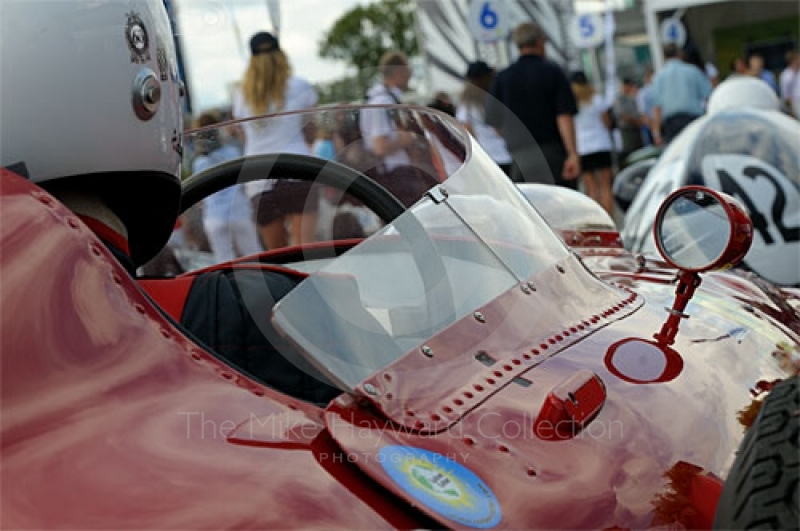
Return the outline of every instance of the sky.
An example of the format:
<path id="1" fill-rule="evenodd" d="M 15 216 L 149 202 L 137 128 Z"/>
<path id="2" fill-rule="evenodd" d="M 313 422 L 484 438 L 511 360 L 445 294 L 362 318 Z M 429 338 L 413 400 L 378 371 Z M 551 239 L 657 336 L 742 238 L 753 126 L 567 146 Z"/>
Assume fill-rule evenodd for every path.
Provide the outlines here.
<path id="1" fill-rule="evenodd" d="M 199 111 L 230 103 L 230 85 L 240 79 L 249 58 L 248 39 L 257 31 L 273 29 L 268 12 L 266 0 L 174 0 L 176 9 L 178 30 L 180 35 L 194 110 Z M 352 0 L 285 0 L 281 3 L 281 46 L 287 53 L 295 74 L 314 83 L 329 81 L 343 77 L 348 72 L 345 63 L 318 58 L 316 45 L 323 35 L 343 13 L 366 1 Z"/>

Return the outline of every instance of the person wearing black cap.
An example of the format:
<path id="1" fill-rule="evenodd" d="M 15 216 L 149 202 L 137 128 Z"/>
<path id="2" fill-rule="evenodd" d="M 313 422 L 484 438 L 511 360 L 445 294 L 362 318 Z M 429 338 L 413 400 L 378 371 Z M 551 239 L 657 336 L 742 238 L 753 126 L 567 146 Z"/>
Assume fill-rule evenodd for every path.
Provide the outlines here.
<path id="1" fill-rule="evenodd" d="M 248 118 L 281 112 L 301 110 L 315 106 L 318 100 L 317 92 L 308 81 L 292 75 L 288 59 L 275 36 L 267 32 L 258 32 L 250 40 L 251 58 L 240 87 L 234 97 L 233 114 L 234 118 Z M 297 244 L 309 243 L 315 240 L 317 213 L 317 187 L 310 183 L 288 180 L 273 181 L 269 180 L 246 183 L 246 191 L 252 202 L 261 239 L 267 249 L 286 247 L 290 243 Z M 279 121 L 257 120 L 244 122 L 242 126 L 245 136 L 244 156 L 281 152 L 312 155 L 303 133 L 305 124 L 302 115 L 283 116 Z M 287 221 L 289 228 L 288 235 L 286 229 Z"/>
<path id="2" fill-rule="evenodd" d="M 464 86 L 456 113 L 456 117 L 476 139 L 487 153 L 503 170 L 506 174 L 510 175 L 512 164 L 512 158 L 503 139 L 494 128 L 486 124 L 484 117 L 487 95 L 495 76 L 494 70 L 485 61 L 477 61 L 469 64 L 466 72 Z"/>

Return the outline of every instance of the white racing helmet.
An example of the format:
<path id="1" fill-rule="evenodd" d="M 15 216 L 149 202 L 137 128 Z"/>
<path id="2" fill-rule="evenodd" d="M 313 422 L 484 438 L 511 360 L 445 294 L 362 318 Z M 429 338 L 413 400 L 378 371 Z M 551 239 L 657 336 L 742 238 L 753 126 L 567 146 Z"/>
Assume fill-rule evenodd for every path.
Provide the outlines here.
<path id="1" fill-rule="evenodd" d="M 708 101 L 708 114 L 713 114 L 727 110 L 755 109 L 769 111 L 779 111 L 781 104 L 775 92 L 767 83 L 760 79 L 748 76 L 738 76 L 727 79 L 715 88 Z"/>
<path id="2" fill-rule="evenodd" d="M 57 195 L 58 189 L 84 191 L 101 197 L 126 226 L 132 258 L 136 264 L 144 263 L 161 249 L 171 234 L 180 206 L 180 167 L 182 155 L 182 112 L 183 84 L 179 77 L 172 33 L 163 0 L 2 0 L 0 31 L 0 166 L 10 168 Z"/>

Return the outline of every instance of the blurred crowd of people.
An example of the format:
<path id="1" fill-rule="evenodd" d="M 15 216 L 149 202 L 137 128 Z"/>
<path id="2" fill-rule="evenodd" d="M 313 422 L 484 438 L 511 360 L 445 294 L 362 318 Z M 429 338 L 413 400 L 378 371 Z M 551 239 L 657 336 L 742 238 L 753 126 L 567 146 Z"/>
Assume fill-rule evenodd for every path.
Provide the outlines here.
<path id="1" fill-rule="evenodd" d="M 460 119 L 474 132 L 474 91 L 482 91 L 485 98 L 484 110 L 485 125 L 498 136 L 474 134 L 490 154 L 498 149 L 497 142 L 505 143 L 509 157 L 499 150 L 496 160 L 505 169 L 511 159 L 510 173 L 514 181 L 546 182 L 580 189 L 599 203 L 613 216 L 615 207 L 611 188 L 615 172 L 625 167 L 633 154 L 645 147 L 663 148 L 678 136 L 687 126 L 704 113 L 712 91 L 721 81 L 719 69 L 711 62 L 703 62 L 695 48 L 682 49 L 668 42 L 663 49 L 665 64 L 658 72 L 647 66 L 641 79 L 623 78 L 615 97 L 611 99 L 598 94 L 584 72 L 573 72 L 568 79 L 560 67 L 546 58 L 545 49 L 546 34 L 535 23 L 523 23 L 515 29 L 513 39 L 519 50 L 519 60 L 497 75 L 491 84 L 479 83 L 470 73 L 476 71 L 490 71 L 488 66 L 480 62 L 469 65 L 460 105 L 470 105 L 470 114 L 460 113 Z M 763 57 L 756 53 L 732 62 L 730 76 L 749 76 L 762 80 L 779 96 L 787 113 L 800 117 L 800 57 L 795 49 L 786 54 L 786 66 L 779 77 L 765 68 Z"/>
<path id="2" fill-rule="evenodd" d="M 514 182 L 544 182 L 582 190 L 613 215 L 615 208 L 612 187 L 615 172 L 624 167 L 629 156 L 645 146 L 665 146 L 703 112 L 711 92 L 720 81 L 720 71 L 712 62 L 703 62 L 694 50 L 685 51 L 670 43 L 664 47 L 665 64 L 657 73 L 647 66 L 641 79 L 623 78 L 614 99 L 601 95 L 583 71 L 569 73 L 546 57 L 546 33 L 534 22 L 520 24 L 511 35 L 520 55 L 516 61 L 499 73 L 482 60 L 465 65 L 463 89 L 455 100 L 445 92 L 436 92 L 427 106 L 455 117 Z M 239 127 L 217 131 L 214 126 L 230 118 L 216 111 L 206 112 L 194 120 L 194 127 L 208 130 L 197 135 L 192 171 L 196 173 L 232 158 L 275 152 L 291 152 L 340 162 L 361 171 L 384 186 L 409 206 L 442 177 L 442 164 L 431 152 L 428 140 L 420 130 L 398 122 L 391 113 L 363 110 L 331 113 L 333 119 L 310 124 L 299 114 L 281 119 L 281 123 L 246 121 Z M 358 210 L 359 202 L 309 183 L 283 179 L 249 183 L 230 188 L 205 200 L 202 210 L 202 237 L 188 239 L 213 252 L 217 262 L 289 245 L 311 243 L 326 229 L 325 237 L 362 237 L 381 224 Z M 262 31 L 251 38 L 251 59 L 233 102 L 231 117 L 245 119 L 278 112 L 311 109 L 317 105 L 317 93 L 309 81 L 293 75 L 289 61 L 276 36 Z M 800 57 L 795 50 L 786 54 L 786 67 L 778 76 L 764 67 L 764 59 L 758 54 L 737 58 L 730 64 L 729 76 L 751 76 L 762 80 L 780 96 L 787 112 L 800 116 Z M 391 50 L 380 60 L 380 77 L 367 93 L 367 105 L 401 104 L 412 74 L 406 55 Z M 340 206 L 341 218 L 321 230 L 318 216 L 330 218 Z"/>

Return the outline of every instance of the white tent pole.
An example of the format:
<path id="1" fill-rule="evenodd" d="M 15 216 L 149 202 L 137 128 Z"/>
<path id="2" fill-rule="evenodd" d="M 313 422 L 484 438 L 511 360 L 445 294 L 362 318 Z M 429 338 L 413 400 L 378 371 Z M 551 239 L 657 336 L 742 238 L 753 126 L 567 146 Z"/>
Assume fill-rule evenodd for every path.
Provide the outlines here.
<path id="1" fill-rule="evenodd" d="M 650 47 L 654 71 L 656 71 L 662 68 L 664 61 L 662 47 L 660 41 L 657 13 L 656 8 L 653 4 L 652 0 L 645 0 L 643 7 L 643 11 Z"/>
<path id="2" fill-rule="evenodd" d="M 601 70 L 598 55 L 598 48 L 591 48 L 586 51 L 590 60 L 591 72 L 594 86 L 597 91 L 602 87 L 604 91 L 603 93 L 605 96 L 605 91 L 606 83 L 601 82 L 604 78 L 604 74 Z"/>
<path id="3" fill-rule="evenodd" d="M 613 104 L 616 97 L 617 88 L 616 80 L 617 76 L 616 67 L 616 60 L 614 44 L 615 24 L 613 7 L 610 0 L 605 0 L 605 51 L 606 73 L 605 99 L 609 105 Z"/>
<path id="4" fill-rule="evenodd" d="M 249 56 L 249 52 L 245 44 L 241 30 L 236 17 L 235 10 L 228 4 L 224 4 L 227 14 L 230 19 L 235 41 L 236 41 L 240 56 L 245 63 L 247 63 Z"/>
<path id="5" fill-rule="evenodd" d="M 267 9 L 269 14 L 272 26 L 273 32 L 277 38 L 280 36 L 281 24 L 281 11 L 280 0 L 266 0 Z"/>

